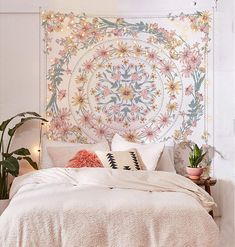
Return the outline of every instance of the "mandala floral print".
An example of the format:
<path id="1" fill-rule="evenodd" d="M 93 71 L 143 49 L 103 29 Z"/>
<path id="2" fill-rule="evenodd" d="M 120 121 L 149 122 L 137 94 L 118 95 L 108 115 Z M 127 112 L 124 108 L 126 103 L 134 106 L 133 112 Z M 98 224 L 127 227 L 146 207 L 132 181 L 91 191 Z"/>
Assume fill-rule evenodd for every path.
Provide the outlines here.
<path id="1" fill-rule="evenodd" d="M 208 128 L 209 109 L 207 100 L 208 94 L 209 66 L 211 18 L 210 12 L 198 12 L 191 14 L 168 15 L 163 18 L 151 18 L 147 19 L 135 18 L 112 18 L 90 17 L 83 14 L 79 15 L 72 13 L 67 14 L 49 11 L 42 12 L 42 25 L 44 29 L 45 52 L 47 59 L 47 104 L 46 113 L 49 120 L 47 135 L 49 139 L 71 142 L 82 142 L 87 143 L 110 139 L 117 132 L 132 141 L 149 142 L 166 139 L 172 137 L 177 141 L 184 141 L 202 136 L 207 141 L 209 137 Z"/>

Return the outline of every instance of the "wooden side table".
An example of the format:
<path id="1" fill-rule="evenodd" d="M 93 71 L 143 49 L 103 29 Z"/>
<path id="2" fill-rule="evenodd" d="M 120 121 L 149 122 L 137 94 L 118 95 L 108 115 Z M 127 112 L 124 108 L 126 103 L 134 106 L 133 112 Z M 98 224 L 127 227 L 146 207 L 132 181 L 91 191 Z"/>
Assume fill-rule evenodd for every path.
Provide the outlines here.
<path id="1" fill-rule="evenodd" d="M 208 177 L 208 178 L 192 179 L 191 179 L 187 176 L 185 176 L 199 186 L 204 186 L 206 192 L 210 195 L 211 195 L 211 192 L 210 187 L 215 185 L 217 181 L 215 178 Z M 213 211 L 212 209 L 209 213 L 213 218 Z"/>

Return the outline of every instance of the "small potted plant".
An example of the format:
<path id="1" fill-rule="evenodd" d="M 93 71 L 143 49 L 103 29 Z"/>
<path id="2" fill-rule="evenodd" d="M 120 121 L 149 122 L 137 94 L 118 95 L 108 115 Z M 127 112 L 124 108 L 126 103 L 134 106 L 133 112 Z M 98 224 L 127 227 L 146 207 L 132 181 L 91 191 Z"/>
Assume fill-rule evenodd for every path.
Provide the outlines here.
<path id="1" fill-rule="evenodd" d="M 191 179 L 199 179 L 203 172 L 203 167 L 200 166 L 200 164 L 202 161 L 204 157 L 207 153 L 207 151 L 206 150 L 203 154 L 203 147 L 199 148 L 197 144 L 194 144 L 192 148 L 190 145 L 191 152 L 189 155 L 189 161 L 190 165 L 186 168 L 188 174 Z"/>
<path id="2" fill-rule="evenodd" d="M 16 115 L 4 121 L 0 125 L 0 215 L 7 206 L 9 202 L 9 192 L 10 188 L 9 177 L 10 175 L 14 177 L 18 176 L 19 172 L 20 165 L 19 161 L 24 160 L 28 162 L 34 169 L 38 169 L 37 163 L 32 160 L 30 156 L 31 155 L 29 150 L 25 148 L 20 148 L 15 150 L 11 150 L 11 144 L 14 136 L 17 130 L 26 122 L 33 120 L 37 120 L 45 122 L 47 120 L 43 118 L 38 114 L 34 112 L 24 112 Z M 19 122 L 7 129 L 10 123 L 17 118 L 20 118 Z"/>

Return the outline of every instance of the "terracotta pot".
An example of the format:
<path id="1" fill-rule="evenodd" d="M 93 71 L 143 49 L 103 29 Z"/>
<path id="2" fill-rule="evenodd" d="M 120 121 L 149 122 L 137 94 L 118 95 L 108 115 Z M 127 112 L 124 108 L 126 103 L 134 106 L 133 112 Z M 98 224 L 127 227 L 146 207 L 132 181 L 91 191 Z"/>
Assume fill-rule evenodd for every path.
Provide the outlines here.
<path id="1" fill-rule="evenodd" d="M 3 212 L 7 207 L 10 201 L 11 200 L 8 199 L 4 200 L 0 200 L 0 216 Z"/>
<path id="2" fill-rule="evenodd" d="M 195 168 L 190 167 L 186 167 L 187 172 L 189 176 L 189 178 L 194 179 L 199 179 L 203 172 L 203 168 L 199 167 Z"/>

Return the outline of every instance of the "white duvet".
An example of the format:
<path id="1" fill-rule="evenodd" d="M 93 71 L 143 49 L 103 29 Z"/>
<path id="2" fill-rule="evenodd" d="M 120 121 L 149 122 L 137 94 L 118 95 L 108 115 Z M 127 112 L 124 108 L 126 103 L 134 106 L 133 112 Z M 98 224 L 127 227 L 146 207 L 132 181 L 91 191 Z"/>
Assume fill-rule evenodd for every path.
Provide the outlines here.
<path id="1" fill-rule="evenodd" d="M 80 169 L 52 168 L 34 172 L 15 179 L 11 191 L 11 201 L 9 206 L 0 217 L 0 247 L 7 247 L 142 247 L 216 247 L 218 243 L 218 228 L 208 212 L 215 204 L 213 200 L 204 190 L 197 186 L 188 179 L 173 173 L 149 171 L 132 171 L 114 170 L 102 168 L 84 168 Z"/>

